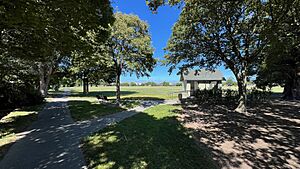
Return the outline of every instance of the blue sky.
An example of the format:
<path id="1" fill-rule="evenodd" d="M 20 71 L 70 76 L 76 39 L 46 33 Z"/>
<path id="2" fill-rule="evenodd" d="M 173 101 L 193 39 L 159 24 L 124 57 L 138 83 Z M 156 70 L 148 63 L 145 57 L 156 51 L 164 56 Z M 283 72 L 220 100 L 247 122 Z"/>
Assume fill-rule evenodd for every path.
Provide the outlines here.
<path id="1" fill-rule="evenodd" d="M 119 11 L 123 13 L 132 14 L 138 15 L 141 19 L 147 22 L 150 26 L 150 32 L 152 36 L 152 43 L 155 49 L 154 57 L 162 60 L 164 55 L 164 49 L 170 36 L 171 36 L 173 26 L 179 17 L 180 11 L 177 7 L 172 7 L 166 6 L 159 8 L 158 13 L 154 14 L 149 10 L 144 0 L 113 0 L 112 4 L 115 10 L 115 11 Z M 124 82 L 145 82 L 149 81 L 160 82 L 166 81 L 171 82 L 179 82 L 179 77 L 175 74 L 178 72 L 174 71 L 170 76 L 168 72 L 168 67 L 162 66 L 159 63 L 151 74 L 151 77 L 143 77 L 138 79 L 135 75 L 130 76 L 128 75 L 122 76 L 121 81 Z M 223 73 L 225 77 L 233 76 L 230 70 L 225 70 L 223 66 L 219 68 Z"/>

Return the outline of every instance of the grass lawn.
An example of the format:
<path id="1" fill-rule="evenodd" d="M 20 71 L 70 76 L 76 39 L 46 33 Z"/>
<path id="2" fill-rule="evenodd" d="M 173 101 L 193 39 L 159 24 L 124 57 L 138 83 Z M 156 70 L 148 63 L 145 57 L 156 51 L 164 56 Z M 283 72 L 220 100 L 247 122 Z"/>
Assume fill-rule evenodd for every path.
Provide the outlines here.
<path id="1" fill-rule="evenodd" d="M 121 97 L 123 98 L 138 99 L 143 99 L 147 100 L 152 99 L 173 99 L 177 98 L 177 92 L 181 91 L 182 86 L 132 86 L 126 87 L 128 86 L 121 86 Z M 115 99 L 115 87 L 113 86 L 101 86 L 97 87 L 90 87 L 90 92 L 88 96 L 95 96 L 99 94 L 106 95 L 104 96 L 108 96 L 109 99 Z M 71 87 L 69 88 L 72 92 L 72 95 L 77 96 L 87 96 L 82 93 L 82 87 Z"/>
<path id="2" fill-rule="evenodd" d="M 128 169 L 143 168 L 170 168 L 175 169 L 190 168 L 206 168 L 211 169 L 216 168 L 210 156 L 206 151 L 199 148 L 194 141 L 176 119 L 176 111 L 181 107 L 168 105 L 159 105 L 145 111 L 145 113 L 140 113 L 115 125 L 109 127 L 83 139 L 82 144 L 85 157 L 89 168 L 97 168 L 101 169 L 112 168 L 124 168 Z"/>
<path id="3" fill-rule="evenodd" d="M 36 120 L 38 116 L 38 111 L 39 111 L 43 108 L 44 104 L 40 104 L 42 105 L 33 106 L 20 109 L 17 109 L 0 119 L 0 127 L 1 125 L 0 132 L 0 159 L 2 159 L 7 151 L 8 151 L 9 147 L 18 139 L 16 134 L 25 131 L 32 123 L 32 122 Z"/>
<path id="4" fill-rule="evenodd" d="M 274 93 L 283 93 L 283 90 L 284 88 L 280 86 L 274 86 L 276 87 L 272 87 L 271 91 Z"/>
<path id="5" fill-rule="evenodd" d="M 95 97 L 69 97 L 68 105 L 69 105 L 70 112 L 72 117 L 75 121 L 79 121 L 86 120 L 99 117 L 106 115 L 115 113 L 120 112 L 126 110 L 125 108 L 115 106 L 104 104 L 100 104 Z"/>

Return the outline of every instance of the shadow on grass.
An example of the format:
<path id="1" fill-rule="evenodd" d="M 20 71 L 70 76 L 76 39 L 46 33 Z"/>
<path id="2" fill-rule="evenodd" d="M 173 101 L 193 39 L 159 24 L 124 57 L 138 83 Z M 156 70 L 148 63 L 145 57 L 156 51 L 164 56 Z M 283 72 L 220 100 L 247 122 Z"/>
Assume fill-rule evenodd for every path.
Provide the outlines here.
<path id="1" fill-rule="evenodd" d="M 28 112 L 33 112 L 41 110 L 44 105 L 45 104 L 41 104 L 41 105 L 25 107 L 18 109 L 14 112 L 8 113 L 8 116 L 3 117 L 0 122 L 0 159 L 2 159 L 5 154 L 13 143 L 16 141 L 15 134 L 18 133 L 26 131 L 26 130 L 32 123 L 32 122 L 36 121 L 38 117 L 38 113 L 25 113 Z M 17 113 L 19 112 L 25 112 L 23 113 Z"/>
<path id="2" fill-rule="evenodd" d="M 72 100 L 68 102 L 68 103 L 72 118 L 77 121 L 86 120 L 95 118 L 123 111 L 126 109 L 112 105 L 106 104 L 93 103 L 88 101 L 84 101 Z"/>
<path id="3" fill-rule="evenodd" d="M 90 92 L 87 94 L 85 94 L 81 92 L 71 92 L 70 97 L 96 97 L 97 95 L 101 95 L 109 97 L 114 97 L 115 99 L 116 94 L 115 91 L 100 91 L 98 92 Z M 122 99 L 129 100 L 165 100 L 165 99 L 157 97 L 152 97 L 136 96 L 132 97 L 129 95 L 133 95 L 138 93 L 139 92 L 131 91 L 121 91 L 121 95 Z M 115 100 L 114 99 L 110 99 L 113 100 Z"/>
<path id="4" fill-rule="evenodd" d="M 196 107 L 192 107 L 188 104 L 182 112 L 181 119 L 186 127 L 190 128 L 198 142 L 206 147 L 208 146 L 212 152 L 214 159 L 218 162 L 220 167 L 229 168 L 289 168 L 300 168 L 300 101 L 294 101 L 290 102 L 286 101 L 274 101 L 271 103 L 266 103 L 254 106 L 248 109 L 250 115 L 236 113 L 228 110 L 228 105 L 220 105 L 216 103 L 206 104 L 200 104 Z"/>
<path id="5" fill-rule="evenodd" d="M 117 124 L 104 129 L 97 133 L 85 138 L 83 141 L 83 149 L 89 168 L 95 168 L 99 167 L 108 168 L 168 168 L 177 169 L 188 168 L 190 169 L 195 168 L 199 169 L 204 168 L 211 169 L 216 168 L 211 158 L 205 150 L 199 148 L 194 141 L 176 119 L 176 116 L 169 116 L 157 117 L 144 113 L 140 113 Z M 167 111 L 163 113 L 171 113 Z"/>

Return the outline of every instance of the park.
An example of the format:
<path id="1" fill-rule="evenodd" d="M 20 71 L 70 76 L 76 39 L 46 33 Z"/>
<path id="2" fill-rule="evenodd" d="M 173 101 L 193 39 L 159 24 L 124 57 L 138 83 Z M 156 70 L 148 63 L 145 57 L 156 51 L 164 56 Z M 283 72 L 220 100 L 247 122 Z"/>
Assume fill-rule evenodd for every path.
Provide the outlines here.
<path id="1" fill-rule="evenodd" d="M 0 169 L 108 169 L 112 168 L 125 169 L 280 169 L 300 169 L 300 0 L 280 1 L 249 0 L 237 1 L 194 0 L 136 0 L 120 1 L 101 0 L 19 1 L 3 0 L 0 5 Z"/>

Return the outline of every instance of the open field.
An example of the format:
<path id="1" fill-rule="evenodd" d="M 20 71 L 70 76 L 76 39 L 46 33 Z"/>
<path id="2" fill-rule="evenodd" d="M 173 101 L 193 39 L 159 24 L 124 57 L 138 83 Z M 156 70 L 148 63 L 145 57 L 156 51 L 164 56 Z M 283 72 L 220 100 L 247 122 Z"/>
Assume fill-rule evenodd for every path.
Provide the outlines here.
<path id="1" fill-rule="evenodd" d="M 83 151 L 89 168 L 126 168 L 130 169 L 157 168 L 165 168 L 180 169 L 187 168 L 191 169 L 195 168 L 211 169 L 216 168 L 210 156 L 205 150 L 199 148 L 189 134 L 177 120 L 176 117 L 179 106 L 165 105 L 160 105 L 149 109 L 132 117 L 98 132 L 90 136 L 86 137 L 83 141 Z"/>
<path id="2" fill-rule="evenodd" d="M 177 95 L 179 91 L 181 91 L 182 86 L 121 86 L 121 96 L 122 98 L 141 99 L 172 99 L 177 98 Z M 102 95 L 108 96 L 109 99 L 115 99 L 115 87 L 113 86 L 101 86 L 97 87 L 90 87 L 90 92 L 88 96 L 95 96 L 99 94 Z M 69 88 L 74 96 L 86 96 L 82 92 L 82 87 L 71 87 Z"/>
<path id="3" fill-rule="evenodd" d="M 82 94 L 82 87 L 71 87 L 66 89 L 72 90 L 70 95 L 68 103 L 72 117 L 76 121 L 86 120 L 99 117 L 110 114 L 116 113 L 139 105 L 138 101 L 129 101 L 123 100 L 121 101 L 122 107 L 118 107 L 110 104 L 102 104 L 97 101 L 96 95 L 103 95 L 107 96 L 110 102 L 114 102 L 115 96 L 115 86 L 102 86 L 98 87 L 90 87 L 90 91 L 89 94 Z M 125 87 L 121 86 L 121 99 L 140 100 L 155 100 L 174 99 L 178 97 L 176 92 L 180 91 L 181 87 L 175 86 L 170 86 L 166 87 L 162 86 L 137 86 Z M 58 92 L 51 92 L 54 93 L 60 93 Z"/>
<path id="4" fill-rule="evenodd" d="M 148 100 L 163 99 L 176 99 L 178 95 L 179 92 L 183 90 L 181 86 L 121 86 L 121 98 L 136 99 L 144 99 Z M 90 87 L 90 94 L 86 95 L 82 93 L 82 87 L 72 87 L 68 88 L 72 91 L 72 96 L 81 97 L 89 97 L 99 95 L 103 95 L 108 96 L 109 99 L 115 99 L 115 87 L 113 86 L 100 86 L 98 87 Z M 283 92 L 283 88 L 279 86 L 275 86 L 270 90 L 274 93 L 281 93 Z M 224 86 L 221 88 L 226 89 L 237 90 L 237 86 Z"/>
<path id="5" fill-rule="evenodd" d="M 128 109 L 126 108 L 131 108 L 137 105 L 135 102 L 133 105 L 126 105 L 122 107 L 118 107 L 110 105 L 103 104 L 99 104 L 95 96 L 98 95 L 103 95 L 108 96 L 108 98 L 112 100 L 115 99 L 115 86 L 101 86 L 97 87 L 90 87 L 90 94 L 82 94 L 82 87 L 74 87 L 66 88 L 71 90 L 71 94 L 69 97 L 69 106 L 71 113 L 72 117 L 76 120 L 85 120 L 102 116 L 122 111 Z M 178 94 L 182 88 L 181 86 L 121 86 L 121 96 L 123 99 L 142 100 L 149 100 L 176 99 Z M 272 90 L 273 92 L 278 93 L 282 92 L 282 87 L 274 87 Z M 225 89 L 237 90 L 237 87 L 233 86 L 229 87 L 223 86 L 224 90 Z M 52 90 L 51 95 L 57 95 L 62 93 L 60 92 L 53 92 Z M 123 101 L 123 103 L 127 101 Z"/>

